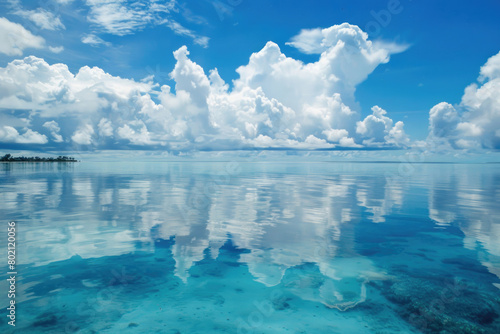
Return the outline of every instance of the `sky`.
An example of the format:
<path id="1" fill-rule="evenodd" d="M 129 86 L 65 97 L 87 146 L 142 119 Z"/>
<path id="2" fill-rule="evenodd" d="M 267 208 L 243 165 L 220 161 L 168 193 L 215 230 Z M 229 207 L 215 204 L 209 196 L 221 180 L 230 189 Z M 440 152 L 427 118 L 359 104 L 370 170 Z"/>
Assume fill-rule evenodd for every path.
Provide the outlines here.
<path id="1" fill-rule="evenodd" d="M 9 0 L 0 3 L 0 148 L 53 151 L 140 150 L 164 150 L 168 151 L 265 149 L 318 150 L 404 150 L 419 148 L 457 152 L 497 152 L 500 144 L 500 2 L 485 0 L 479 6 L 469 1 L 394 0 L 380 1 L 330 1 L 194 0 L 190 1 L 132 0 L 60 0 L 38 1 Z"/>

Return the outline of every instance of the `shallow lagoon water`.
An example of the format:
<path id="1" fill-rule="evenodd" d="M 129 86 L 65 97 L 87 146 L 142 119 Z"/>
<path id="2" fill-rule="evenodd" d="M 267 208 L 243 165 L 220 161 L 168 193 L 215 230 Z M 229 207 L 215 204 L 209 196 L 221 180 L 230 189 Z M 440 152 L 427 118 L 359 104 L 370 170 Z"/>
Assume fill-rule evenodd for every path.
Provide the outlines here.
<path id="1" fill-rule="evenodd" d="M 400 333 L 500 333 L 500 172 L 498 165 L 418 164 L 409 167 L 396 163 L 339 163 L 151 162 L 107 163 L 91 162 L 72 164 L 0 164 L 0 205 L 3 221 L 17 221 L 17 319 L 15 331 L 3 320 L 0 324 L 1 333 Z M 3 292 L 0 300 L 4 311 L 8 301 Z M 5 279 L 0 286 L 1 291 L 8 291 Z M 6 238 L 1 238 L 2 253 L 6 248 Z M 6 262 L 0 268 L 7 273 Z"/>

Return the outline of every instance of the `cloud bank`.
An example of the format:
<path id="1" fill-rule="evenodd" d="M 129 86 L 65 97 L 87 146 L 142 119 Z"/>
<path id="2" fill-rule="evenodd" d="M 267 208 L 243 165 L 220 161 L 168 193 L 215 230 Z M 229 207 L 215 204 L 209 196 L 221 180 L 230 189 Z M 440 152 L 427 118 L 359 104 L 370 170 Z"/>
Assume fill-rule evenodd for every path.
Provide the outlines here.
<path id="1" fill-rule="evenodd" d="M 460 104 L 455 106 L 445 102 L 439 103 L 431 109 L 429 116 L 429 141 L 456 149 L 500 149 L 500 52 L 490 58 L 480 70 L 480 75 L 477 83 L 473 83 L 466 88 Z"/>
<path id="2" fill-rule="evenodd" d="M 140 81 L 114 76 L 97 67 L 83 67 L 74 75 L 65 64 L 48 64 L 45 60 L 32 56 L 10 62 L 6 67 L 0 69 L 0 107 L 2 113 L 16 116 L 16 124 L 4 124 L 0 141 L 5 142 L 45 144 L 55 148 L 87 149 L 142 147 L 180 150 L 201 149 L 217 150 L 260 148 L 322 149 L 347 148 L 391 148 L 406 147 L 409 143 L 401 122 L 393 122 L 382 108 L 375 106 L 372 114 L 362 119 L 354 96 L 356 88 L 376 67 L 389 61 L 390 55 L 401 50 L 371 42 L 359 27 L 345 23 L 320 31 L 322 38 L 310 38 L 317 30 L 304 30 L 289 43 L 305 52 L 321 53 L 317 62 L 306 63 L 286 56 L 275 43 L 269 42 L 259 51 L 251 55 L 248 64 L 238 67 L 239 78 L 233 81 L 232 88 L 219 75 L 216 68 L 207 72 L 190 59 L 187 47 L 183 46 L 173 53 L 177 63 L 170 75 L 175 85 L 159 87 L 151 76 Z"/>
<path id="3" fill-rule="evenodd" d="M 315 38 L 305 43 L 313 31 L 304 30 L 289 43 L 306 52 L 321 52 L 318 62 L 306 63 L 286 56 L 275 43 L 269 42 L 259 51 L 251 55 L 248 64 L 238 67 L 239 78 L 233 81 L 232 88 L 220 77 L 216 68 L 208 72 L 190 59 L 187 47 L 183 46 L 173 53 L 177 63 L 170 75 L 176 86 L 158 86 L 152 77 L 139 81 L 113 76 L 96 67 L 83 67 L 74 75 L 65 64 L 48 64 L 45 60 L 32 56 L 10 62 L 5 68 L 0 68 L 0 107 L 3 113 L 14 114 L 17 119 L 17 128 L 9 124 L 4 125 L 0 138 L 2 142 L 46 144 L 56 148 L 86 149 L 139 147 L 181 150 L 200 149 L 218 150 L 258 148 L 325 149 L 341 148 L 406 147 L 409 143 L 401 122 L 394 123 L 378 105 L 373 108 L 373 114 L 361 119 L 354 97 L 356 87 L 379 65 L 387 62 L 394 50 L 369 41 L 367 34 L 356 26 L 345 23 L 322 30 L 323 40 Z"/>

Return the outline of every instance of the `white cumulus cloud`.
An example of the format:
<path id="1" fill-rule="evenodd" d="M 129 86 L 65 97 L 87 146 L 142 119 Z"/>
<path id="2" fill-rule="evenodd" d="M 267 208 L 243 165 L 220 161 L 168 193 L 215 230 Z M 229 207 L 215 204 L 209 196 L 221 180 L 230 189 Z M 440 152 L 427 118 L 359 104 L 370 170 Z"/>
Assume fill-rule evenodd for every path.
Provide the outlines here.
<path id="1" fill-rule="evenodd" d="M 383 109 L 377 106 L 372 109 L 372 114 L 362 119 L 354 95 L 357 86 L 379 65 L 387 62 L 395 47 L 371 43 L 366 34 L 356 26 L 344 24 L 328 28 L 327 41 L 313 39 L 309 44 L 320 43 L 316 47 L 322 52 L 317 61 L 308 63 L 286 56 L 276 43 L 269 42 L 259 51 L 251 54 L 248 63 L 236 69 L 239 76 L 230 89 L 216 69 L 206 71 L 191 59 L 187 47 L 183 46 L 173 53 L 176 64 L 170 75 L 176 86 L 157 86 L 151 77 L 140 81 L 113 76 L 96 67 L 83 67 L 76 73 L 71 73 L 65 64 L 49 64 L 42 59 L 31 56 L 13 61 L 0 70 L 0 108 L 10 109 L 25 118 L 28 109 L 30 124 L 44 124 L 34 130 L 47 134 L 53 142 L 62 145 L 86 145 L 97 148 L 125 148 L 129 145 L 183 150 L 198 149 L 292 148 L 303 149 L 366 148 L 407 147 L 409 140 L 404 131 L 403 122 L 394 122 Z M 302 31 L 300 41 L 306 39 Z"/>
<path id="2" fill-rule="evenodd" d="M 409 144 L 409 139 L 403 130 L 404 124 L 402 121 L 398 121 L 393 127 L 393 120 L 386 116 L 387 112 L 383 109 L 375 105 L 372 109 L 372 114 L 367 116 L 363 121 L 357 122 L 356 132 L 364 138 L 363 144 L 367 146 L 388 146 L 386 145 L 404 146 Z"/>
<path id="3" fill-rule="evenodd" d="M 90 124 L 86 124 L 82 126 L 71 136 L 72 141 L 80 145 L 88 145 L 92 144 L 92 138 L 94 134 L 94 130 L 92 126 Z"/>
<path id="4" fill-rule="evenodd" d="M 51 135 L 52 135 L 54 139 L 53 140 L 54 142 L 59 143 L 63 141 L 63 139 L 61 135 L 59 134 L 60 128 L 57 122 L 52 120 L 53 121 L 48 121 L 43 124 L 43 128 L 44 127 L 51 131 Z"/>
<path id="5" fill-rule="evenodd" d="M 438 142 L 443 143 L 457 149 L 483 148 L 490 149 L 500 149 L 500 117 L 500 53 L 489 58 L 485 65 L 481 67 L 478 83 L 473 83 L 466 88 L 460 104 L 454 106 L 448 103 L 443 102 L 433 107 L 430 112 L 429 141 Z"/>
<path id="6" fill-rule="evenodd" d="M 46 136 L 39 133 L 28 128 L 22 135 L 13 127 L 9 126 L 4 126 L 0 128 L 0 142 L 12 143 L 25 144 L 46 144 L 48 141 Z"/>
<path id="7" fill-rule="evenodd" d="M 0 53 L 3 53 L 9 56 L 22 56 L 24 49 L 31 48 L 39 49 L 45 47 L 45 41 L 42 37 L 34 35 L 20 24 L 14 23 L 5 18 L 0 17 Z"/>

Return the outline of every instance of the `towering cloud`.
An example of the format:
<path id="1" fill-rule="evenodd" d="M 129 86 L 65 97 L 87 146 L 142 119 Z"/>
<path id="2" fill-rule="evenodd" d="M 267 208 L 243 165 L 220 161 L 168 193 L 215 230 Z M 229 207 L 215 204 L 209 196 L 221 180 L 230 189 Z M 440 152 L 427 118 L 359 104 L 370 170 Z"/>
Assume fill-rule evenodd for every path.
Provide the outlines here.
<path id="1" fill-rule="evenodd" d="M 405 147 L 409 141 L 404 131 L 402 122 L 394 123 L 379 106 L 373 108 L 373 114 L 362 120 L 354 96 L 356 87 L 379 65 L 387 62 L 391 54 L 402 50 L 393 45 L 372 43 L 358 27 L 346 23 L 321 30 L 305 30 L 292 39 L 291 45 L 306 53 L 321 53 L 317 62 L 307 63 L 286 56 L 276 43 L 269 42 L 258 52 L 251 55 L 248 64 L 238 67 L 239 78 L 233 81 L 232 90 L 215 69 L 208 72 L 190 59 L 188 49 L 184 46 L 173 53 L 177 63 L 170 75 L 175 83 L 175 88 L 165 85 L 159 88 L 150 77 L 139 82 L 110 75 L 99 68 L 82 67 L 75 75 L 63 64 L 49 64 L 42 59 L 32 56 L 13 61 L 0 70 L 0 110 L 12 112 L 19 118 L 26 119 L 23 131 L 35 131 L 46 138 L 50 145 L 58 147 L 123 148 L 140 146 L 149 148 L 194 149 L 284 148 Z"/>

